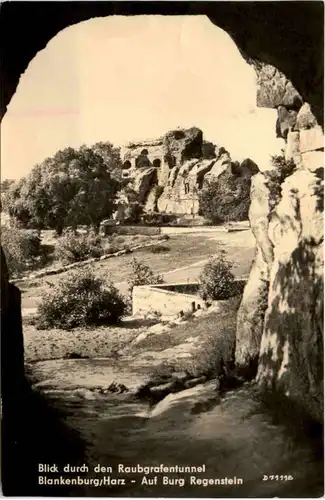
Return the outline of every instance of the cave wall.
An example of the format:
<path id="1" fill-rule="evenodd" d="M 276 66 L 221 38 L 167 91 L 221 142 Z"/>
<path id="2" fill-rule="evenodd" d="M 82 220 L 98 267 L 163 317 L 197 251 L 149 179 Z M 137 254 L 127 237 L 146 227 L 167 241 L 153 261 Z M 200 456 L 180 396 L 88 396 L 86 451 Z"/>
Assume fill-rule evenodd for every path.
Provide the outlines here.
<path id="1" fill-rule="evenodd" d="M 71 25 L 97 16 L 154 14 L 173 15 L 207 15 L 212 23 L 224 30 L 230 35 L 245 58 L 251 58 L 271 65 L 284 73 L 307 102 L 311 104 L 318 123 L 322 124 L 323 116 L 323 88 L 324 76 L 323 53 L 324 21 L 324 5 L 322 1 L 288 1 L 278 1 L 261 2 L 143 2 L 27 2 L 6 2 L 2 4 L 0 20 L 2 77 L 1 94 L 1 117 L 3 116 L 21 76 L 34 56 L 60 31 Z M 17 43 L 17 32 L 24 43 Z"/>

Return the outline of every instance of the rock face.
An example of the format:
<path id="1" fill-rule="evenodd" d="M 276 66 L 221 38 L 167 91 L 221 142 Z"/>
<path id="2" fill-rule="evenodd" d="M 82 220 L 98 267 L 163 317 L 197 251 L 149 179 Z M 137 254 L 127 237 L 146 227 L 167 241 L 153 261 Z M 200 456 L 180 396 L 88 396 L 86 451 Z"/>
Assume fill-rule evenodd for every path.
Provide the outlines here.
<path id="1" fill-rule="evenodd" d="M 256 240 L 256 253 L 250 273 L 249 279 L 245 288 L 242 301 L 237 314 L 237 331 L 236 354 L 236 362 L 241 369 L 249 378 L 255 375 L 259 356 L 260 345 L 263 331 L 265 311 L 267 307 L 269 283 L 269 273 L 273 260 L 273 246 L 268 236 L 268 216 L 270 209 L 270 204 L 271 194 L 266 177 L 261 172 L 252 177 L 251 192 L 251 203 L 249 212 L 249 216 L 251 228 Z"/>
<path id="2" fill-rule="evenodd" d="M 211 143 L 204 141 L 202 131 L 194 127 L 189 129 L 180 129 L 167 132 L 164 137 L 135 144 L 129 144 L 122 149 L 121 153 L 123 160 L 123 169 L 122 178 L 130 180 L 133 188 L 138 194 L 138 201 L 144 205 L 147 212 L 156 211 L 177 214 L 189 214 L 196 215 L 199 211 L 199 192 L 206 181 L 218 179 L 225 171 L 233 172 L 234 166 L 229 153 L 224 147 L 217 148 Z M 236 166 L 237 170 L 236 175 L 244 175 L 249 177 L 256 172 L 256 167 L 251 160 L 245 160 L 242 165 Z"/>
<path id="3" fill-rule="evenodd" d="M 259 383 L 270 388 L 274 387 L 303 405 L 312 416 L 320 420 L 323 418 L 323 364 L 323 229 L 322 182 L 316 174 L 305 169 L 296 172 L 285 180 L 282 187 L 282 197 L 271 219 L 269 232 L 274 248 L 275 257 L 270 274 L 270 289 L 261 345 L 258 378 Z"/>
<path id="4" fill-rule="evenodd" d="M 322 421 L 323 417 L 323 239 L 323 199 L 324 141 L 323 132 L 307 103 L 297 108 L 300 97 L 276 70 L 265 67 L 259 79 L 258 101 L 260 105 L 278 108 L 277 130 L 286 140 L 285 158 L 294 160 L 295 168 L 274 177 L 274 166 L 270 166 L 270 170 L 256 175 L 252 178 L 250 217 L 251 226 L 256 240 L 256 255 L 238 314 L 237 331 L 236 361 L 239 369 L 248 370 L 253 366 L 259 384 L 264 388 L 275 391 L 290 398 L 316 420 Z"/>
<path id="5" fill-rule="evenodd" d="M 280 106 L 284 106 L 288 108 L 299 108 L 302 103 L 302 98 L 299 93 L 292 84 L 286 77 L 286 76 L 274 67 L 268 64 L 256 65 L 257 75 L 257 107 L 274 108 Z"/>

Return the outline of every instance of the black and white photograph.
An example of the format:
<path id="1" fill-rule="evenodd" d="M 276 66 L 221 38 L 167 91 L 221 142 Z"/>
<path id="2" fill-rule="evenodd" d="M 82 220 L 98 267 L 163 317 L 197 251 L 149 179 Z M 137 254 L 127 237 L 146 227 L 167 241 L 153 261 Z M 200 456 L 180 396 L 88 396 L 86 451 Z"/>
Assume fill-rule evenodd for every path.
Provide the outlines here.
<path id="1" fill-rule="evenodd" d="M 1 156 L 1 492 L 4 497 L 276 498 L 321 498 L 324 494 L 324 338 L 324 1 L 178 1 L 174 2 L 70 1 L 3 1 L 0 6 Z"/>

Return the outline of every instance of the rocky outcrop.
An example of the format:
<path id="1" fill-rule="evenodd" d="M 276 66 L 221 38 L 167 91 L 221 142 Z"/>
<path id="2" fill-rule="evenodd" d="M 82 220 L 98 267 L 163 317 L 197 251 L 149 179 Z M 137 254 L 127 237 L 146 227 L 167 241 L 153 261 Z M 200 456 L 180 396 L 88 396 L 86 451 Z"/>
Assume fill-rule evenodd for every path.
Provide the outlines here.
<path id="1" fill-rule="evenodd" d="M 174 167 L 170 173 L 167 183 L 162 192 L 157 205 L 159 211 L 166 212 L 184 214 L 197 214 L 199 210 L 199 197 L 198 192 L 202 188 L 204 176 L 211 170 L 216 160 L 189 160 L 180 167 Z"/>
<path id="2" fill-rule="evenodd" d="M 211 143 L 204 141 L 202 131 L 195 127 L 188 129 L 180 129 L 167 132 L 163 138 L 128 145 L 122 150 L 123 166 L 123 177 L 129 180 L 133 189 L 138 195 L 138 201 L 145 206 L 145 212 L 156 211 L 177 214 L 199 214 L 199 193 L 206 182 L 218 180 L 226 172 L 235 176 L 239 175 L 249 177 L 258 170 L 256 166 L 251 160 L 247 159 L 240 165 L 233 162 L 229 153 L 222 147 L 218 148 Z"/>
<path id="3" fill-rule="evenodd" d="M 141 168 L 141 170 L 136 176 L 134 180 L 134 189 L 138 194 L 138 199 L 139 203 L 143 203 L 146 201 L 148 194 L 153 186 L 157 184 L 157 171 L 153 166 L 148 168 Z"/>
<path id="4" fill-rule="evenodd" d="M 1 247 L 1 327 L 2 331 L 1 338 L 1 390 L 3 405 L 10 410 L 11 406 L 18 403 L 25 388 L 24 361 L 24 352 L 21 311 L 21 294 L 19 290 L 16 286 L 9 282 L 9 276 L 5 256 Z"/>
<path id="5" fill-rule="evenodd" d="M 182 129 L 167 132 L 164 138 L 165 154 L 166 161 L 168 162 L 170 156 L 172 156 L 176 159 L 176 163 L 181 164 L 193 158 L 201 158 L 202 156 L 203 134 L 201 130 L 195 127 L 186 130 Z"/>
<path id="6" fill-rule="evenodd" d="M 260 384 L 269 388 L 275 388 L 304 406 L 308 413 L 320 421 L 323 417 L 323 238 L 323 195 L 322 181 L 316 174 L 305 169 L 300 169 L 286 179 L 282 186 L 282 197 L 271 219 L 269 233 L 274 249 L 274 260 L 270 274 L 270 289 L 261 345 L 259 366 L 257 379 Z"/>
<path id="7" fill-rule="evenodd" d="M 236 359 L 238 368 L 247 371 L 253 366 L 258 384 L 265 389 L 272 390 L 289 398 L 313 418 L 322 422 L 323 416 L 323 237 L 323 201 L 324 139 L 323 132 L 307 103 L 298 107 L 300 97 L 288 82 L 276 70 L 265 67 L 259 78 L 258 104 L 278 108 L 277 132 L 286 139 L 285 155 L 287 160 L 294 160 L 295 168 L 288 168 L 284 162 L 277 173 L 273 167 L 254 176 L 252 180 L 250 218 L 252 230 L 256 239 L 257 252 L 238 313 Z"/>
<path id="8" fill-rule="evenodd" d="M 256 240 L 256 254 L 252 266 L 247 284 L 244 290 L 243 298 L 237 314 L 236 360 L 239 371 L 243 372 L 249 378 L 254 377 L 256 373 L 260 347 L 263 330 L 265 311 L 267 307 L 269 283 L 269 274 L 273 259 L 273 246 L 268 235 L 268 228 L 269 224 L 268 217 L 270 210 L 271 201 L 273 197 L 269 188 L 267 179 L 261 172 L 252 177 L 251 194 L 251 203 L 249 213 L 249 217 L 251 228 Z"/>
<path id="9" fill-rule="evenodd" d="M 255 63 L 255 68 L 257 72 L 257 107 L 274 108 L 281 106 L 285 106 L 288 108 L 299 108 L 302 103 L 302 97 L 285 75 L 273 66 L 266 64 L 259 64 Z"/>

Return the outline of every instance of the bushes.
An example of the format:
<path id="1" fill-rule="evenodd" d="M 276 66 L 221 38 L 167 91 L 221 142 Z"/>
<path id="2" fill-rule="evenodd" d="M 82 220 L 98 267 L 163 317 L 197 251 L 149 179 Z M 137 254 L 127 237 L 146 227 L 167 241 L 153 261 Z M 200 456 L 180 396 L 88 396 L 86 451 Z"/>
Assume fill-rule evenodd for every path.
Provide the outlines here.
<path id="1" fill-rule="evenodd" d="M 217 330 L 217 334 L 212 334 L 210 333 L 206 335 L 196 351 L 195 349 L 192 357 L 187 359 L 179 360 L 177 365 L 178 371 L 184 371 L 192 377 L 206 376 L 208 378 L 218 377 L 224 363 L 227 365 L 232 365 L 234 356 L 236 328 L 235 315 L 233 318 L 223 319 L 222 324 Z"/>
<path id="2" fill-rule="evenodd" d="M 5 254 L 9 272 L 13 275 L 17 275 L 34 267 L 38 264 L 43 256 L 40 234 L 36 231 L 32 231 L 18 228 L 19 227 L 1 227 L 1 243 Z"/>
<path id="3" fill-rule="evenodd" d="M 129 277 L 127 281 L 128 285 L 128 289 L 130 298 L 132 297 L 133 286 L 147 285 L 154 284 L 160 284 L 164 283 L 163 277 L 159 274 L 155 274 L 153 270 L 148 266 L 140 262 L 135 258 L 132 261 L 132 272 Z"/>
<path id="4" fill-rule="evenodd" d="M 152 247 L 149 247 L 148 250 L 151 253 L 165 253 L 170 251 L 171 250 L 169 246 L 160 244 Z"/>
<path id="5" fill-rule="evenodd" d="M 57 241 L 55 252 L 55 257 L 64 264 L 68 264 L 81 261 L 93 257 L 99 257 L 103 254 L 103 250 L 100 237 L 93 232 L 90 232 L 86 234 L 78 234 L 71 230 L 67 230 Z"/>
<path id="6" fill-rule="evenodd" d="M 251 181 L 250 177 L 236 175 L 231 171 L 226 171 L 216 180 L 208 183 L 203 189 L 199 191 L 199 210 L 201 214 L 215 224 L 231 221 L 240 221 L 247 220 L 250 203 L 250 191 Z"/>
<path id="7" fill-rule="evenodd" d="M 202 273 L 199 278 L 200 286 L 199 292 L 201 297 L 205 300 L 220 300 L 227 299 L 233 295 L 234 295 L 236 289 L 235 284 L 235 278 L 231 271 L 232 263 L 228 261 L 225 256 L 225 251 L 220 251 L 218 256 L 210 259 L 208 263 L 205 266 Z"/>
<path id="8" fill-rule="evenodd" d="M 88 270 L 83 270 L 76 272 L 72 272 L 62 279 L 55 285 L 51 289 L 44 297 L 38 308 L 38 317 L 36 325 L 39 329 L 55 328 L 70 329 L 81 326 L 104 324 L 114 324 L 118 322 L 126 312 L 126 304 L 116 288 L 110 282 L 106 287 L 103 280 L 94 276 L 92 272 Z"/>

